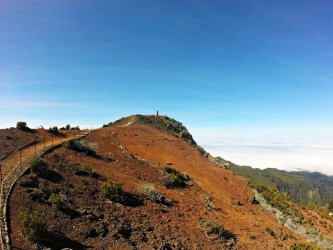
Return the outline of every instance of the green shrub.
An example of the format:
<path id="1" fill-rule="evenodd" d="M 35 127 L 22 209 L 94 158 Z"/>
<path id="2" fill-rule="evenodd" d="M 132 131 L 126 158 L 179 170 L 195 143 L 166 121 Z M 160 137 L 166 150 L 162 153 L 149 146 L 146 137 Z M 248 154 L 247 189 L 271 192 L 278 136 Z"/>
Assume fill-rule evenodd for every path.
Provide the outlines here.
<path id="1" fill-rule="evenodd" d="M 108 181 L 103 185 L 101 193 L 103 197 L 115 202 L 119 203 L 123 203 L 124 201 L 124 194 L 122 188 L 122 184 L 116 181 Z"/>
<path id="2" fill-rule="evenodd" d="M 65 148 L 71 149 L 74 150 L 76 149 L 75 142 L 79 139 L 71 139 L 69 140 L 63 144 Z"/>
<path id="3" fill-rule="evenodd" d="M 29 163 L 29 167 L 32 172 L 39 176 L 45 176 L 48 172 L 49 170 L 46 162 L 43 158 L 36 156 L 30 160 Z"/>
<path id="4" fill-rule="evenodd" d="M 64 210 L 66 207 L 65 202 L 63 196 L 62 196 L 58 194 L 52 193 L 49 198 L 48 201 L 48 202 L 52 204 L 52 206 L 59 210 Z"/>
<path id="5" fill-rule="evenodd" d="M 289 249 L 292 250 L 321 250 L 323 249 L 311 243 L 300 242 L 296 242 L 292 244 Z"/>
<path id="6" fill-rule="evenodd" d="M 47 234 L 47 226 L 43 218 L 38 212 L 34 212 L 30 213 L 21 212 L 20 215 L 20 220 L 22 227 L 22 233 L 27 237 L 29 241 L 37 243 L 38 242 L 42 241 Z"/>
<path id="7" fill-rule="evenodd" d="M 30 177 L 23 179 L 19 182 L 19 185 L 23 187 L 34 188 L 38 187 L 38 181 L 37 176 L 30 176 Z"/>
<path id="8" fill-rule="evenodd" d="M 267 227 L 266 226 L 265 231 L 271 235 L 271 236 L 275 237 L 275 233 L 271 228 Z"/>
<path id="9" fill-rule="evenodd" d="M 168 166 L 164 168 L 164 171 L 170 175 L 171 177 L 171 181 L 167 181 L 164 185 L 168 188 L 177 187 L 184 187 L 188 184 L 186 182 L 190 180 L 190 178 L 187 174 L 181 173 L 177 170 Z"/>
<path id="10" fill-rule="evenodd" d="M 81 152 L 91 155 L 95 155 L 96 154 L 98 150 L 98 146 L 97 143 L 89 142 L 85 140 L 81 139 L 72 139 L 68 141 L 63 146 L 66 147 L 66 148 Z"/>
<path id="11" fill-rule="evenodd" d="M 249 240 L 256 240 L 258 238 L 256 236 L 252 235 L 251 234 L 249 238 L 251 239 Z"/>
<path id="12" fill-rule="evenodd" d="M 46 187 L 45 187 L 41 189 L 34 189 L 32 193 L 30 193 L 30 198 L 34 201 L 36 201 L 40 203 L 47 203 L 49 198 L 51 194 L 50 190 Z"/>
<path id="13" fill-rule="evenodd" d="M 290 200 L 287 196 L 271 187 L 267 187 L 262 185 L 258 185 L 254 183 L 249 183 L 249 186 L 257 190 L 267 202 L 270 205 L 279 210 L 283 213 L 287 215 L 292 216 L 294 221 L 297 222 L 302 222 L 304 218 L 304 217 L 301 212 Z"/>
<path id="14" fill-rule="evenodd" d="M 202 156 L 207 157 L 208 153 L 204 150 L 204 148 L 198 145 L 196 145 L 196 148 Z"/>
<path id="15" fill-rule="evenodd" d="M 206 219 L 201 218 L 200 220 L 199 218 L 199 222 L 201 226 L 205 231 L 207 235 L 216 234 L 217 234 L 219 238 L 222 238 L 225 231 L 225 229 L 221 225 L 216 222 Z"/>
<path id="16" fill-rule="evenodd" d="M 173 175 L 179 174 L 179 171 L 173 168 L 167 166 L 167 167 L 164 168 L 164 171 L 169 174 L 175 174 Z M 169 162 L 166 164 L 171 165 Z"/>
<path id="17" fill-rule="evenodd" d="M 95 172 L 90 165 L 85 165 L 83 169 L 84 169 L 84 171 L 91 177 L 93 177 L 97 174 Z"/>

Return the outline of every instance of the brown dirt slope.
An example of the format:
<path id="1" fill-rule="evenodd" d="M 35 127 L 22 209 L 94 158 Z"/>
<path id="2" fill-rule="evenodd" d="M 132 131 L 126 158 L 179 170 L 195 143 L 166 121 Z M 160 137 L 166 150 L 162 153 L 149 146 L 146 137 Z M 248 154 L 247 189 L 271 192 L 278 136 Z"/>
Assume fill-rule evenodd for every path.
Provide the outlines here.
<path id="1" fill-rule="evenodd" d="M 14 188 L 10 201 L 10 215 L 11 237 L 13 249 L 38 249 L 37 245 L 31 244 L 23 234 L 19 216 L 20 211 L 28 212 L 36 211 L 43 216 L 47 224 L 47 233 L 40 244 L 55 249 L 67 247 L 74 249 L 281 249 L 288 249 L 292 233 L 278 223 L 274 216 L 257 204 L 252 204 L 254 194 L 248 189 L 246 180 L 235 175 L 230 171 L 218 167 L 205 158 L 187 142 L 148 124 L 132 123 L 130 118 L 124 123 L 94 131 L 86 137 L 86 141 L 98 144 L 97 155 L 89 155 L 66 148 L 60 148 L 45 156 L 50 169 L 50 175 L 39 177 L 29 172 L 22 177 Z M 124 192 L 122 202 L 109 201 L 101 195 L 102 186 L 108 180 L 122 182 Z M 174 186 L 170 185 L 175 177 L 165 171 L 166 165 L 187 174 L 190 178 L 185 180 L 185 185 Z M 204 224 L 213 221 L 224 228 L 219 235 L 206 233 Z M 66 207 L 59 210 L 49 202 L 51 196 L 61 197 Z M 32 186 L 24 187 L 23 183 L 31 179 L 35 180 Z"/>
<path id="2" fill-rule="evenodd" d="M 16 150 L 21 147 L 35 140 L 40 142 L 44 140 L 48 140 L 52 137 L 57 138 L 61 137 L 65 137 L 67 134 L 70 135 L 74 133 L 73 131 L 61 131 L 57 133 L 52 133 L 47 130 L 41 129 L 33 130 L 29 130 L 25 131 L 14 128 L 8 129 L 0 129 L 0 162 L 7 157 Z"/>
<path id="3" fill-rule="evenodd" d="M 0 146 L 1 144 L 0 151 L 0 161 L 2 160 L 9 155 L 18 148 L 36 139 L 38 139 L 38 134 L 35 132 L 28 132 L 13 128 L 11 129 L 0 129 Z"/>

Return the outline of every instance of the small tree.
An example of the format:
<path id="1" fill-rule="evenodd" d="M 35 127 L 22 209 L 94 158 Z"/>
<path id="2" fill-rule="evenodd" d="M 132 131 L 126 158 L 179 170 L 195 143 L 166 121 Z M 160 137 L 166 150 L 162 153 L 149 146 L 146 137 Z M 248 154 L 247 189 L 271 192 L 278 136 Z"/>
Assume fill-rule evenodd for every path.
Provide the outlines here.
<path id="1" fill-rule="evenodd" d="M 53 126 L 51 130 L 56 132 L 57 131 L 59 130 L 57 126 L 54 126 L 54 128 Z"/>
<path id="2" fill-rule="evenodd" d="M 22 121 L 18 122 L 17 123 L 16 128 L 21 130 L 25 130 L 28 129 L 27 124 L 26 122 L 20 122 Z"/>
<path id="3" fill-rule="evenodd" d="M 67 129 L 65 130 L 70 130 L 70 125 L 68 123 L 65 128 Z"/>

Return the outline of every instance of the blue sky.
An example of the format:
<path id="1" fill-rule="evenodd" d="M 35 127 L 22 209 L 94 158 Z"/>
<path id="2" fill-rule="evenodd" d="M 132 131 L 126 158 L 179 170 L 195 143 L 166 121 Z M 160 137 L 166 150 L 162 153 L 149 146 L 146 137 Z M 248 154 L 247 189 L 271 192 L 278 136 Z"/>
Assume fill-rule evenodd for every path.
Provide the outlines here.
<path id="1" fill-rule="evenodd" d="M 1 0 L 0 8 L 0 127 L 14 126 L 18 120 L 26 121 L 30 127 L 73 124 L 83 126 L 100 125 L 134 113 L 151 114 L 157 111 L 180 120 L 199 138 L 272 138 L 333 139 L 333 1 L 327 1 L 133 1 L 84 1 L 56 0 L 52 1 L 36 0 L 27 1 Z"/>

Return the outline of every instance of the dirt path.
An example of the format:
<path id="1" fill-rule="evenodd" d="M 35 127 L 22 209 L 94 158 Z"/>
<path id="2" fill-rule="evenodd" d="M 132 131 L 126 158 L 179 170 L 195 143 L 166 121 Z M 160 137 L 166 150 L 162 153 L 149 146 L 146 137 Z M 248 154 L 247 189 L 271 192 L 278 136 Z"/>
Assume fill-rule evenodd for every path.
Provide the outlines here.
<path id="1" fill-rule="evenodd" d="M 61 143 L 72 138 L 73 137 L 68 137 L 70 138 L 56 138 L 52 140 L 45 141 L 45 145 L 44 147 L 44 142 L 41 142 L 33 145 L 21 150 L 21 152 L 17 152 L 9 158 L 7 159 L 1 164 L 2 180 L 5 181 L 18 171 L 20 171 L 19 164 L 20 166 L 20 155 L 21 153 L 22 164 L 22 168 L 26 166 L 28 162 L 35 154 L 39 154 L 43 151 L 48 148 Z"/>

